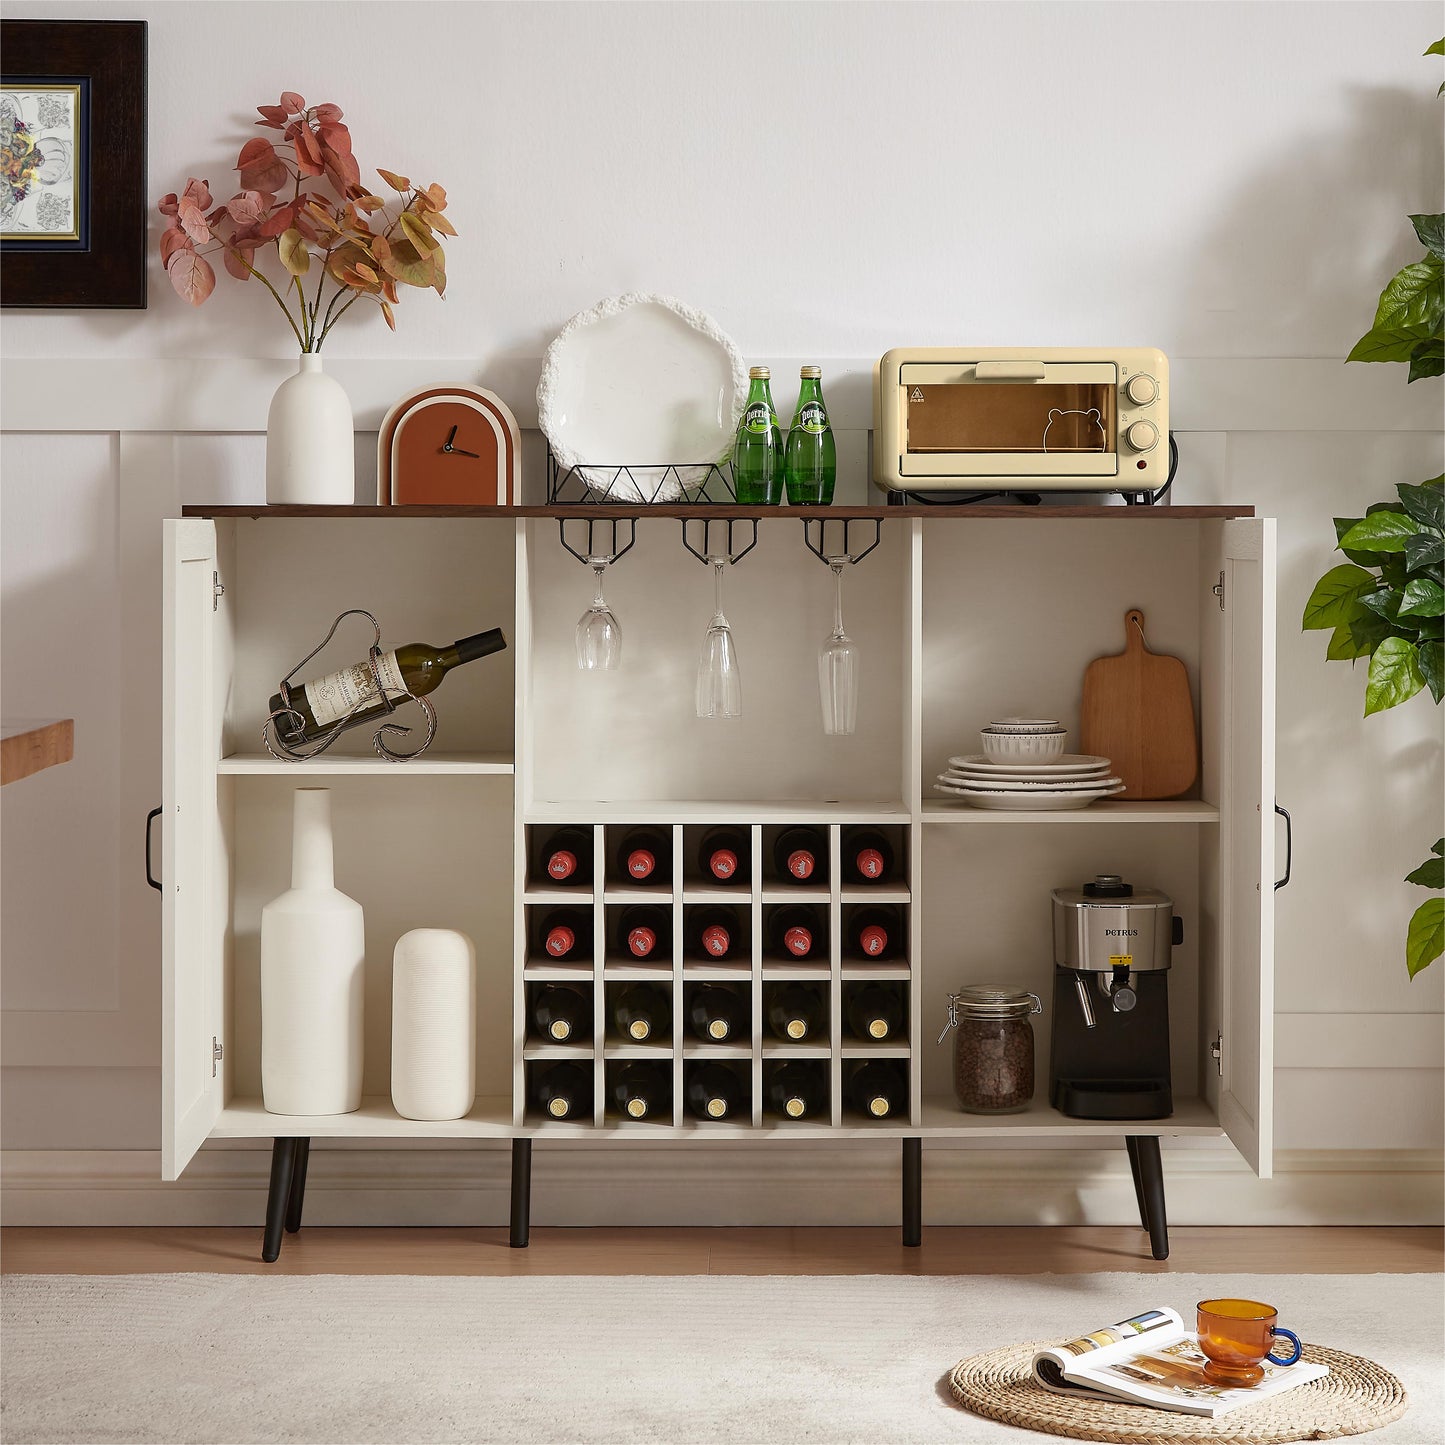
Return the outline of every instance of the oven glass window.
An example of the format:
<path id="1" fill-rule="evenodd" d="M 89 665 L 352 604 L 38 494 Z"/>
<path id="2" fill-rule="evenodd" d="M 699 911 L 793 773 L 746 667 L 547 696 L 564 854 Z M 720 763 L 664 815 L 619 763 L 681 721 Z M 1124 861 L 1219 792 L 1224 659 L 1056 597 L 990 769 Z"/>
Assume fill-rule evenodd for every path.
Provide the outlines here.
<path id="1" fill-rule="evenodd" d="M 911 454 L 960 453 L 1104 454 L 1116 452 L 1116 388 L 1112 383 L 970 382 L 907 386 L 907 451 Z"/>

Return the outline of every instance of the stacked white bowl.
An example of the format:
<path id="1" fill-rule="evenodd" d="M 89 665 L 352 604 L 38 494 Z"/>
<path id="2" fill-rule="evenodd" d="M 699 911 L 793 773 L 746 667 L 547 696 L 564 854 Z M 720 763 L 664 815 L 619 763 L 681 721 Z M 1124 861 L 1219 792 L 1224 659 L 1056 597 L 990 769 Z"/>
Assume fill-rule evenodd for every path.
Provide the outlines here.
<path id="1" fill-rule="evenodd" d="M 1045 760 L 1062 755 L 1068 731 L 1056 720 L 1009 717 L 993 721 L 980 732 L 984 754 L 990 759 L 1002 762 L 1008 761 Z"/>
<path id="2" fill-rule="evenodd" d="M 1065 754 L 1067 730 L 1058 720 L 1011 717 L 996 720 L 980 731 L 983 753 L 949 758 L 947 769 L 939 775 L 933 789 L 950 799 L 977 808 L 999 811 L 1058 811 L 1085 807 L 1100 799 L 1118 795 L 1124 785 L 1112 773 L 1108 758 Z"/>

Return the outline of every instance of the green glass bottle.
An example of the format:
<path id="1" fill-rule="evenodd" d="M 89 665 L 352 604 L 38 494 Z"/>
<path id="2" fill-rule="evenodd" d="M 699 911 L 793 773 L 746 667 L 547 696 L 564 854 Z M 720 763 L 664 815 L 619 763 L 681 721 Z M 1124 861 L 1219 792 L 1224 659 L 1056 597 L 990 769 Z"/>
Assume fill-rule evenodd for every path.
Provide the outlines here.
<path id="1" fill-rule="evenodd" d="M 750 369 L 750 386 L 746 404 L 736 437 L 732 457 L 735 500 L 746 504 L 779 505 L 784 499 L 784 451 L 782 437 L 770 391 L 770 369 L 756 365 Z"/>
<path id="2" fill-rule="evenodd" d="M 801 381 L 799 397 L 785 451 L 785 481 L 787 501 L 791 505 L 824 505 L 832 503 L 836 477 L 836 447 L 821 389 L 821 369 L 816 366 L 803 366 L 800 372 Z"/>

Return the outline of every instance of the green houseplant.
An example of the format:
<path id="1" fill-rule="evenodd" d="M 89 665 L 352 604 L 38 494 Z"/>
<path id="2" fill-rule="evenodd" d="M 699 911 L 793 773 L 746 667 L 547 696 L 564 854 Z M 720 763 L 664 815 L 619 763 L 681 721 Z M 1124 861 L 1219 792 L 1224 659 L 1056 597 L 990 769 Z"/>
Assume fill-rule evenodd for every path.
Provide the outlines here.
<path id="1" fill-rule="evenodd" d="M 1445 584 L 1445 479 L 1442 475 L 1417 484 L 1399 483 L 1396 499 L 1372 504 L 1363 517 L 1334 518 L 1337 546 L 1347 559 L 1321 576 L 1304 608 L 1303 629 L 1331 631 L 1326 656 L 1331 660 L 1370 659 L 1365 692 L 1365 716 L 1399 706 L 1427 687 L 1437 706 L 1445 693 Z M 1351 351 L 1346 361 L 1409 363 L 1407 382 L 1445 374 L 1445 215 L 1416 214 L 1409 217 L 1427 254 L 1402 268 L 1382 290 L 1372 326 Z M 1435 896 L 1418 905 L 1409 923 L 1405 962 L 1412 978 L 1445 952 L 1445 897 Z M 1404 880 L 1439 893 L 1445 886 L 1445 840 L 1435 842 L 1429 857 Z M 1424 53 L 1445 56 L 1444 38 Z"/>

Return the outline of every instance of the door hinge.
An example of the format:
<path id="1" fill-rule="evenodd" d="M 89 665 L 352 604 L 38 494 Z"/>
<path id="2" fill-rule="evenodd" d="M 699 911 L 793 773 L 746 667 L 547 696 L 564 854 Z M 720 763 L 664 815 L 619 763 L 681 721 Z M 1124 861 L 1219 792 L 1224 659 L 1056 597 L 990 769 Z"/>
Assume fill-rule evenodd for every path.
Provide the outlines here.
<path id="1" fill-rule="evenodd" d="M 1216 1065 L 1216 1071 L 1222 1075 L 1222 1034 L 1215 1037 L 1210 1046 L 1210 1053 Z"/>
<path id="2" fill-rule="evenodd" d="M 218 571 L 213 570 L 213 612 L 218 610 L 220 598 L 225 594 L 225 586 L 220 580 Z"/>
<path id="3" fill-rule="evenodd" d="M 1225 571 L 1219 571 L 1218 580 L 1210 589 L 1217 600 L 1221 611 L 1225 611 Z"/>
<path id="4" fill-rule="evenodd" d="M 211 1053 L 212 1073 L 214 1079 L 217 1075 L 217 1066 L 224 1056 L 224 1047 L 219 1042 L 217 1036 L 213 1036 Z"/>

